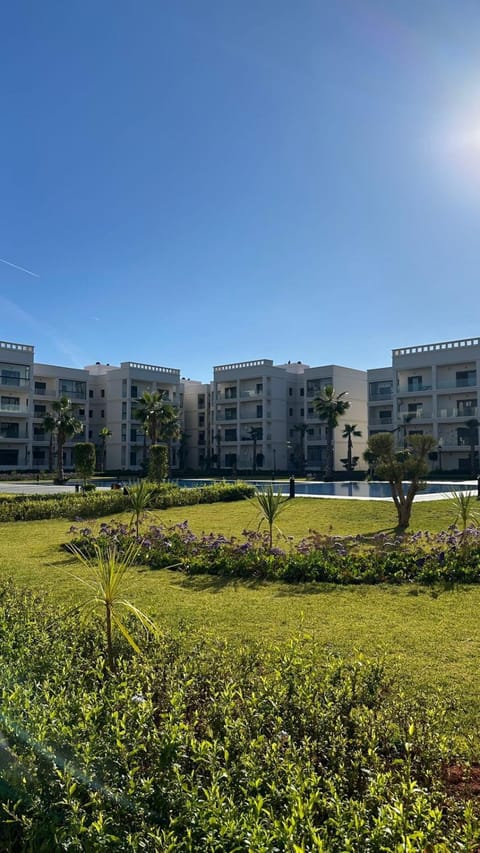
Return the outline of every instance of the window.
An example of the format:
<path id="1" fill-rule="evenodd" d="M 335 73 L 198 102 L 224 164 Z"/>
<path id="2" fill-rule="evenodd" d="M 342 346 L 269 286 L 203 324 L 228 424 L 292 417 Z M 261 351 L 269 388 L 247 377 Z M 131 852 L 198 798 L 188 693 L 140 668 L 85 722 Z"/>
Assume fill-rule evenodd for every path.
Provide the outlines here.
<path id="1" fill-rule="evenodd" d="M 226 388 L 225 389 L 225 399 L 235 399 L 237 396 L 237 391 L 236 386 L 231 386 Z"/>
<path id="2" fill-rule="evenodd" d="M 303 388 L 304 387 L 300 388 L 300 396 L 303 397 L 305 393 L 305 389 Z"/>
<path id="3" fill-rule="evenodd" d="M 407 416 L 422 417 L 423 405 L 420 401 L 415 403 L 408 403 L 408 414 Z"/>
<path id="4" fill-rule="evenodd" d="M 307 463 L 312 464 L 316 464 L 318 465 L 323 463 L 325 448 L 319 445 L 307 445 Z"/>
<path id="5" fill-rule="evenodd" d="M 137 386 L 132 384 L 131 387 L 131 397 L 133 398 L 137 398 L 138 396 L 138 388 Z"/>
<path id="6" fill-rule="evenodd" d="M 85 416 L 85 409 L 83 408 L 79 408 L 78 413 L 79 417 L 81 417 Z"/>
<path id="7" fill-rule="evenodd" d="M 90 429 L 89 428 L 88 435 L 89 440 L 93 438 L 93 431 Z"/>
<path id="8" fill-rule="evenodd" d="M 313 436 L 314 434 L 314 428 L 308 428 L 307 432 L 309 436 Z"/>
<path id="9" fill-rule="evenodd" d="M 3 368 L 0 375 L 1 384 L 6 385 L 18 387 L 20 386 L 20 371 L 16 370 L 9 369 Z"/>
<path id="10" fill-rule="evenodd" d="M 35 403 L 34 406 L 34 415 L 37 416 L 42 416 L 46 414 L 46 405 L 44 404 L 39 404 Z M 2 408 L 3 406 L 3 397 L 2 399 Z"/>
<path id="11" fill-rule="evenodd" d="M 198 415 L 198 426 L 200 427 L 204 427 L 205 423 L 205 413 L 204 415 L 203 413 Z"/>
<path id="12" fill-rule="evenodd" d="M 35 394 L 40 395 L 45 395 L 46 391 L 46 382 L 39 381 L 35 381 L 34 388 Z"/>
<path id="13" fill-rule="evenodd" d="M 20 398 L 16 397 L 6 396 L 1 396 L 1 406 L 2 410 L 10 411 L 19 410 L 20 406 Z M 44 411 L 47 409 L 43 406 Z"/>
<path id="14" fill-rule="evenodd" d="M 94 395 L 93 389 L 89 389 L 89 398 L 92 399 Z"/>
<path id="15" fill-rule="evenodd" d="M 43 425 L 35 424 L 33 426 L 33 434 L 34 440 L 36 440 L 40 441 L 45 440 L 45 431 Z"/>
<path id="16" fill-rule="evenodd" d="M 386 381 L 369 382 L 369 398 L 372 400 L 384 398 L 392 396 L 393 384 L 391 380 L 384 380 Z"/>
<path id="17" fill-rule="evenodd" d="M 122 402 L 122 419 L 125 420 L 126 420 L 127 414 L 127 404 L 126 402 Z"/>
<path id="18" fill-rule="evenodd" d="M 226 467 L 233 468 L 235 468 L 237 463 L 237 454 L 235 453 L 226 453 L 225 458 L 225 463 Z"/>
<path id="19" fill-rule="evenodd" d="M 237 407 L 232 407 L 228 408 L 225 408 L 225 411 L 224 415 L 226 420 L 236 420 L 237 416 Z"/>
<path id="20" fill-rule="evenodd" d="M 408 377 L 407 382 L 408 391 L 410 392 L 422 390 L 423 386 L 422 379 L 422 375 L 412 376 Z"/>
<path id="21" fill-rule="evenodd" d="M 130 453 L 130 466 L 134 468 L 137 464 L 137 453 L 135 450 L 131 450 Z"/>
<path id="22" fill-rule="evenodd" d="M 121 427 L 121 441 L 124 442 L 126 441 L 127 428 L 125 423 L 123 423 Z"/>
<path id="23" fill-rule="evenodd" d="M 198 443 L 200 446 L 204 446 L 205 444 L 205 431 L 200 431 L 198 435 Z"/>
<path id="24" fill-rule="evenodd" d="M 122 379 L 122 398 L 126 398 L 127 394 L 127 381 L 126 379 Z"/>
<path id="25" fill-rule="evenodd" d="M 293 388 L 291 387 L 289 387 L 289 396 L 292 396 L 293 394 Z"/>
<path id="26" fill-rule="evenodd" d="M 19 425 L 16 423 L 0 423 L 0 437 L 5 438 L 19 438 Z"/>
<path id="27" fill-rule="evenodd" d="M 102 409 L 100 413 L 100 417 L 103 418 L 105 417 L 105 410 Z"/>
<path id="28" fill-rule="evenodd" d="M 5 466 L 14 467 L 18 465 L 18 450 L 14 449 L 0 448 L 0 466 Z"/>
<path id="29" fill-rule="evenodd" d="M 289 416 L 292 417 L 293 415 L 293 408 L 289 408 Z"/>
<path id="30" fill-rule="evenodd" d="M 100 395 L 103 399 L 105 396 L 105 390 L 103 389 L 101 389 L 100 394 Z"/>
<path id="31" fill-rule="evenodd" d="M 263 393 L 263 383 L 257 383 L 255 387 L 255 392 L 258 396 L 259 395 Z"/>
<path id="32" fill-rule="evenodd" d="M 235 428 L 230 428 L 225 430 L 225 441 L 237 441 L 237 429 Z"/>
<path id="33" fill-rule="evenodd" d="M 378 417 L 381 422 L 387 423 L 391 423 L 392 421 L 392 414 L 391 410 L 380 410 L 378 413 Z"/>
<path id="34" fill-rule="evenodd" d="M 260 404 L 256 406 L 256 417 L 258 418 L 262 418 L 263 416 L 263 406 L 264 405 Z"/>
<path id="35" fill-rule="evenodd" d="M 456 386 L 459 387 L 476 386 L 476 372 L 475 368 L 470 370 L 456 371 Z"/>
<path id="36" fill-rule="evenodd" d="M 86 382 L 82 381 L 62 379 L 60 381 L 60 392 L 61 396 L 66 396 L 73 399 L 86 399 Z"/>
<path id="37" fill-rule="evenodd" d="M 304 413 L 305 411 L 303 407 L 302 409 L 301 407 L 300 412 L 301 417 L 304 417 Z"/>
<path id="38" fill-rule="evenodd" d="M 89 418 L 92 418 L 93 416 L 93 410 L 90 409 L 89 412 Z"/>
<path id="39" fill-rule="evenodd" d="M 45 463 L 46 453 L 45 449 L 41 448 L 33 448 L 33 461 L 34 465 L 41 465 Z"/>
<path id="40" fill-rule="evenodd" d="M 203 393 L 197 395 L 197 405 L 199 409 L 205 408 L 205 394 Z"/>
<path id="41" fill-rule="evenodd" d="M 307 397 L 313 397 L 322 391 L 325 386 L 333 384 L 331 377 L 326 378 L 322 378 L 318 379 L 307 380 Z"/>
<path id="42" fill-rule="evenodd" d="M 457 416 L 470 418 L 475 416 L 476 413 L 477 401 L 476 399 L 471 399 L 467 400 L 457 400 Z"/>
<path id="43" fill-rule="evenodd" d="M 137 439 L 137 431 L 136 427 L 132 427 L 130 430 L 130 441 L 134 443 L 136 443 Z"/>

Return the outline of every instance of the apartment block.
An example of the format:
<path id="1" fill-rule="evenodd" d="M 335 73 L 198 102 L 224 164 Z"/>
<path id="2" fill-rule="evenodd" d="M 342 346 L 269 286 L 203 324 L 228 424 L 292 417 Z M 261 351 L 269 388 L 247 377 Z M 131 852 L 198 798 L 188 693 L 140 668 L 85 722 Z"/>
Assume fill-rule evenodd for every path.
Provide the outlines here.
<path id="1" fill-rule="evenodd" d="M 34 350 L 33 346 L 10 342 L 0 341 L 0 469 L 8 470 L 32 467 L 32 423 L 33 403 L 32 399 Z"/>
<path id="2" fill-rule="evenodd" d="M 181 411 L 183 406 L 183 392 L 179 369 L 165 367 L 134 362 L 121 362 L 120 366 L 98 363 L 86 367 L 89 377 L 89 415 L 91 426 L 89 439 L 98 445 L 100 429 L 108 427 L 112 434 L 106 441 L 106 468 L 113 470 L 129 469 L 139 470 L 147 457 L 147 440 L 137 413 L 140 399 L 144 392 L 163 392 L 170 403 Z M 179 464 L 178 443 L 172 449 L 172 467 L 176 468 Z"/>
<path id="3" fill-rule="evenodd" d="M 471 338 L 393 349 L 391 367 L 368 371 L 368 400 L 370 433 L 390 430 L 396 434 L 399 446 L 403 446 L 409 434 L 428 433 L 434 435 L 438 441 L 437 458 L 432 460 L 432 466 L 446 470 L 470 472 L 471 422 L 477 420 L 479 415 L 478 402 L 480 391 L 480 338 Z M 479 438 L 477 425 L 475 446 L 478 452 Z"/>
<path id="4" fill-rule="evenodd" d="M 46 364 L 34 363 L 33 368 L 33 410 L 31 420 L 32 450 L 32 468 L 43 469 L 50 467 L 51 447 L 51 435 L 44 431 L 44 418 L 51 410 L 51 404 L 64 396 L 71 401 L 76 416 L 82 425 L 82 430 L 66 442 L 64 448 L 64 465 L 67 470 L 74 467 L 74 448 L 77 443 L 86 441 L 90 432 L 88 402 L 89 374 L 87 370 Z"/>

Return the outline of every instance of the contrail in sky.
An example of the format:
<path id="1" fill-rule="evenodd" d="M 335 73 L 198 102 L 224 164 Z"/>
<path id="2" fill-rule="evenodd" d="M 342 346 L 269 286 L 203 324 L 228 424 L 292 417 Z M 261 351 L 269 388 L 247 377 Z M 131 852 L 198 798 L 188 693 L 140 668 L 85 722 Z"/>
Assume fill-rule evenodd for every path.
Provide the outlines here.
<path id="1" fill-rule="evenodd" d="M 0 262 L 5 264 L 11 267 L 24 272 L 34 277 L 39 278 L 40 278 L 40 275 L 30 270 L 23 267 L 10 262 L 4 259 L 0 258 Z"/>

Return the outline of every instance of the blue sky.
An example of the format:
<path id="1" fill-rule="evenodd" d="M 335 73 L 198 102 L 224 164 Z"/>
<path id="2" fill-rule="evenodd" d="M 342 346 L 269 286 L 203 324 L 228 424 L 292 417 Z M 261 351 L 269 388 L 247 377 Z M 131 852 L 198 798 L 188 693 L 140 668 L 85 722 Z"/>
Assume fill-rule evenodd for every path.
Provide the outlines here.
<path id="1" fill-rule="evenodd" d="M 360 368 L 388 365 L 392 348 L 480 334 L 480 4 L 474 0 L 184 0 L 47 0 L 17 1 L 1 5 L 0 258 L 34 272 L 35 276 L 0 262 L 0 339 L 35 344 L 37 361 L 80 366 L 98 361 L 134 360 L 180 368 L 183 375 L 208 380 L 213 364 L 263 357 L 319 364 L 332 362 Z"/>

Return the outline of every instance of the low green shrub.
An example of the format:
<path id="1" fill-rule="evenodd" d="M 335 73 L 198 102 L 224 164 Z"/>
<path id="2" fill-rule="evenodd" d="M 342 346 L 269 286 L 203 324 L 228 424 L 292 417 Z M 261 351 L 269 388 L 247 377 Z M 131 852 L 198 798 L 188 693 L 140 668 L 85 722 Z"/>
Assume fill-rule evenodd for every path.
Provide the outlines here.
<path id="1" fill-rule="evenodd" d="M 30 495 L 0 495 L 0 522 L 25 521 L 58 518 L 64 518 L 73 520 L 77 518 L 90 519 L 127 511 L 131 509 L 129 497 L 120 490 L 103 490 L 84 494 Z M 221 483 L 197 488 L 180 488 L 172 484 L 147 484 L 152 494 L 150 509 L 165 509 L 170 507 L 194 505 L 200 503 L 213 503 L 219 501 L 234 501 L 253 496 L 254 488 L 246 483 L 226 484 Z"/>
<path id="2" fill-rule="evenodd" d="M 96 622 L 79 625 L 75 616 L 53 610 L 44 599 L 17 591 L 11 584 L 0 584 L 0 707 L 2 738 L 0 754 L 0 850 L 155 850 L 173 853 L 211 853 L 215 851 L 371 851 L 472 851 L 480 840 L 478 805 L 467 802 L 468 786 L 454 796 L 447 785 L 453 747 L 446 732 L 446 704 L 450 697 L 420 696 L 411 700 L 386 674 L 381 663 L 360 658 L 349 661 L 331 657 L 312 641 L 296 640 L 281 648 L 264 648 L 254 644 L 236 647 L 182 630 L 151 640 L 144 656 L 134 655 L 122 637 L 117 638 L 117 674 L 107 672 Z"/>
<path id="3" fill-rule="evenodd" d="M 339 537 L 310 532 L 308 536 L 296 543 L 287 537 L 278 536 L 278 545 L 271 547 L 270 533 L 243 530 L 243 539 L 213 533 L 197 535 L 192 532 L 187 521 L 172 526 L 150 525 L 140 536 L 136 530 L 135 543 L 138 548 L 137 562 L 155 569 L 168 567 L 181 561 L 183 570 L 190 574 L 208 574 L 235 577 L 280 580 L 287 582 L 324 582 L 341 584 L 418 583 L 427 585 L 439 582 L 448 585 L 480 582 L 480 528 L 470 528 L 460 531 L 454 528 L 434 534 L 428 532 L 397 536 L 381 533 L 371 536 Z M 103 523 L 99 529 L 71 527 L 71 532 L 75 534 L 73 544 L 87 554 L 92 554 L 97 543 L 102 547 L 118 541 L 125 550 L 129 547 L 134 535 L 128 526 Z"/>

